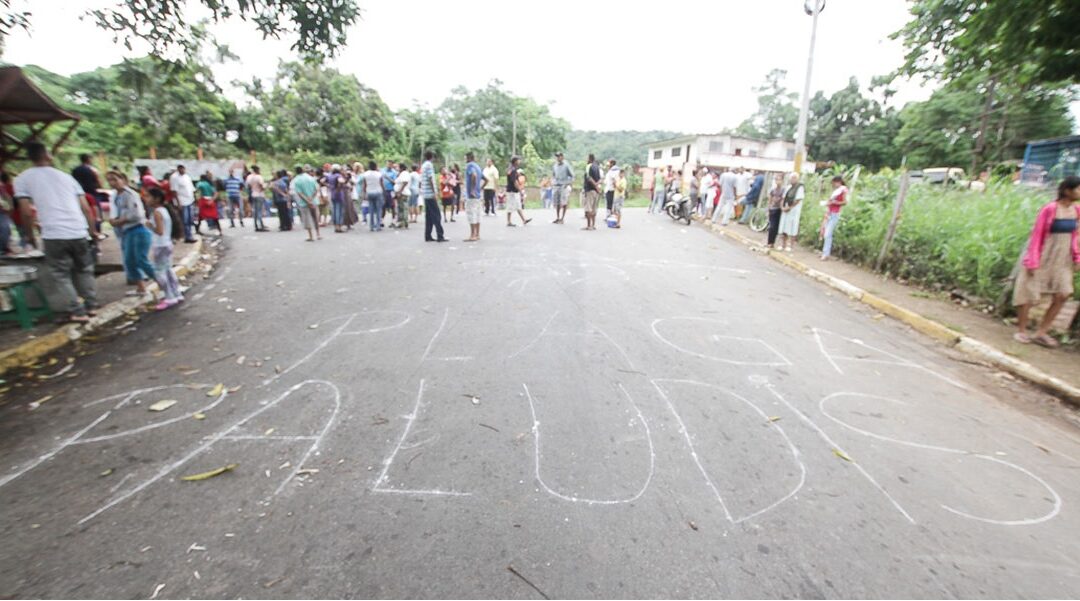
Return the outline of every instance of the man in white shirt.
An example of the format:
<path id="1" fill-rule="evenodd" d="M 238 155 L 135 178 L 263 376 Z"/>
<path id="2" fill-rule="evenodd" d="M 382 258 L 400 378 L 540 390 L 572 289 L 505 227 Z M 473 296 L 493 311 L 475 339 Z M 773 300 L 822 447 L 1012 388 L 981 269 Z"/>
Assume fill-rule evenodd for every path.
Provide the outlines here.
<path id="1" fill-rule="evenodd" d="M 194 222 L 195 200 L 195 189 L 194 184 L 184 165 L 178 165 L 176 171 L 169 177 L 169 185 L 180 204 L 184 227 L 184 233 L 185 243 L 195 243 L 192 233 L 192 227 Z"/>
<path id="2" fill-rule="evenodd" d="M 748 213 L 751 208 L 745 204 L 750 186 L 750 176 L 744 172 L 744 168 L 740 167 L 735 170 L 736 179 L 735 188 L 736 199 L 734 206 L 743 205 L 743 212 Z"/>
<path id="3" fill-rule="evenodd" d="M 711 214 L 713 208 L 712 204 L 716 189 L 715 184 L 715 177 L 711 170 L 706 168 L 701 179 L 701 197 L 700 212 L 703 217 L 708 218 Z"/>
<path id="4" fill-rule="evenodd" d="M 611 216 L 613 207 L 616 182 L 620 171 L 616 163 L 615 159 L 611 158 L 608 162 L 608 168 L 605 174 L 603 184 L 607 210 L 607 216 Z"/>
<path id="5" fill-rule="evenodd" d="M 711 221 L 715 224 L 719 218 L 722 226 L 727 226 L 734 212 L 734 208 L 736 197 L 737 176 L 729 168 L 725 168 L 725 170 L 719 179 L 718 186 L 720 189 L 720 203 L 713 215 Z"/>
<path id="6" fill-rule="evenodd" d="M 14 194 L 23 223 L 33 224 L 35 207 L 41 231 L 47 268 L 54 281 L 54 289 L 48 303 L 59 311 L 68 312 L 71 323 L 84 323 L 89 321 L 89 315 L 97 306 L 93 253 L 89 240 L 93 234 L 94 223 L 91 211 L 81 187 L 74 178 L 52 166 L 52 158 L 44 145 L 38 142 L 27 143 L 28 157 L 34 166 L 22 172 L 14 181 Z M 32 245 L 34 241 L 34 229 L 32 225 L 26 228 Z"/>

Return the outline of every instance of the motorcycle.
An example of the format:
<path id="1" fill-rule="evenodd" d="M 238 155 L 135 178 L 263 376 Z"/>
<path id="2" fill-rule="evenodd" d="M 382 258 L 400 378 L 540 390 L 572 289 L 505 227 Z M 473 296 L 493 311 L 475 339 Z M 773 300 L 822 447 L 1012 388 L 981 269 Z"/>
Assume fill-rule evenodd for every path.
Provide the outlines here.
<path id="1" fill-rule="evenodd" d="M 692 221 L 692 214 L 693 210 L 690 197 L 677 192 L 669 192 L 663 208 L 665 213 L 675 221 L 685 220 L 686 224 L 690 225 Z"/>

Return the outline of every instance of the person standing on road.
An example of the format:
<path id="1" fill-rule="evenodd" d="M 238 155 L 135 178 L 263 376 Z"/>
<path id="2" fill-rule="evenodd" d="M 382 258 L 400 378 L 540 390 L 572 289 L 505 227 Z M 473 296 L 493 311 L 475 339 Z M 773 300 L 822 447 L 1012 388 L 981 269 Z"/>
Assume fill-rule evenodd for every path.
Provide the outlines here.
<path id="1" fill-rule="evenodd" d="M 396 204 L 396 210 L 397 220 L 394 227 L 402 229 L 407 229 L 409 224 L 410 204 L 410 194 L 409 190 L 412 176 L 405 163 L 398 163 L 398 175 L 395 183 L 394 192 Z"/>
<path id="2" fill-rule="evenodd" d="M 46 266 L 54 281 L 54 297 L 49 300 L 51 305 L 69 313 L 68 322 L 85 323 L 97 307 L 93 252 L 89 241 L 94 235 L 94 219 L 82 188 L 71 176 L 53 167 L 53 160 L 45 146 L 37 141 L 26 144 L 27 155 L 33 166 L 23 171 L 14 181 L 14 197 L 30 246 L 35 244 L 34 221 L 35 208 L 40 226 Z"/>
<path id="3" fill-rule="evenodd" d="M 330 173 L 326 175 L 327 186 L 329 190 L 331 206 L 331 219 L 335 233 L 344 233 L 345 219 L 345 206 L 346 198 L 342 173 L 340 164 L 333 164 Z"/>
<path id="4" fill-rule="evenodd" d="M 251 166 L 251 173 L 246 177 L 245 184 L 249 193 L 249 202 L 252 208 L 255 232 L 265 232 L 269 231 L 265 226 L 263 213 L 266 205 L 265 190 L 266 184 L 257 165 Z"/>
<path id="5" fill-rule="evenodd" d="M 667 175 L 665 171 L 659 168 L 654 171 L 653 187 L 652 192 L 652 197 L 649 208 L 649 214 L 662 212 L 665 201 L 665 193 L 667 185 Z"/>
<path id="6" fill-rule="evenodd" d="M 151 260 L 156 276 L 156 280 L 165 298 L 154 308 L 159 311 L 167 309 L 183 301 L 183 297 L 178 279 L 172 267 L 173 249 L 173 241 L 181 238 L 182 232 L 180 224 L 173 220 L 173 214 L 167 206 L 163 191 L 159 188 L 151 188 L 147 199 L 150 210 L 150 218 L 146 220 L 146 226 L 150 229 L 151 235 L 150 252 Z"/>
<path id="7" fill-rule="evenodd" d="M 711 218 L 713 209 L 712 204 L 712 200 L 715 195 L 715 176 L 709 168 L 704 168 L 700 184 L 701 191 L 699 201 L 699 209 L 701 216 L 707 219 Z"/>
<path id="8" fill-rule="evenodd" d="M 430 150 L 425 152 L 424 161 L 421 167 L 421 192 L 424 199 L 425 211 L 425 241 L 447 242 L 443 229 L 436 192 L 438 188 L 438 182 L 433 163 L 434 153 Z M 437 233 L 437 238 L 432 238 L 432 229 Z"/>
<path id="9" fill-rule="evenodd" d="M 235 217 L 238 212 L 239 215 L 239 221 L 242 228 L 244 227 L 244 217 L 246 210 L 242 190 L 244 182 L 231 171 L 224 183 L 229 210 L 230 228 L 235 228 Z"/>
<path id="10" fill-rule="evenodd" d="M 410 178 L 409 192 L 410 194 L 409 204 L 410 220 L 413 223 L 417 223 L 420 212 L 421 196 L 421 181 L 420 166 L 413 164 L 409 174 Z"/>
<path id="11" fill-rule="evenodd" d="M 604 177 L 603 186 L 607 212 L 606 216 L 611 216 L 613 212 L 613 208 L 615 192 L 615 184 L 618 178 L 619 171 L 615 159 L 611 158 L 608 162 L 608 167 Z"/>
<path id="12" fill-rule="evenodd" d="M 454 214 L 456 211 L 457 200 L 455 194 L 455 189 L 457 185 L 457 178 L 451 170 L 444 166 L 440 172 L 440 197 L 442 201 L 443 211 L 443 219 L 444 223 L 448 221 L 455 222 Z"/>
<path id="13" fill-rule="evenodd" d="M 791 173 L 789 177 L 789 183 L 785 188 L 783 193 L 782 210 L 779 227 L 780 234 L 783 236 L 781 246 L 783 251 L 792 252 L 799 233 L 802 205 L 805 195 L 804 185 L 799 180 L 799 174 Z"/>
<path id="14" fill-rule="evenodd" d="M 205 221 L 208 225 L 208 234 L 215 228 L 219 236 L 223 235 L 220 224 L 217 196 L 217 192 L 212 180 L 211 174 L 207 173 L 202 176 L 196 186 L 199 195 L 197 215 L 197 220 L 195 224 L 195 233 L 201 235 L 201 224 Z"/>
<path id="15" fill-rule="evenodd" d="M 774 248 L 776 239 L 779 232 L 781 216 L 783 214 L 782 205 L 784 197 L 784 183 L 782 174 L 776 174 L 773 187 L 769 192 L 768 215 L 767 248 Z"/>
<path id="16" fill-rule="evenodd" d="M 380 228 L 387 211 L 393 212 L 395 207 L 393 201 L 393 191 L 396 180 L 398 174 L 393 161 L 389 160 L 386 163 L 386 167 L 382 170 L 383 182 L 382 186 L 383 198 L 381 213 L 379 218 Z"/>
<path id="17" fill-rule="evenodd" d="M 527 219 L 524 214 L 522 196 L 525 184 L 525 176 L 519 165 L 519 158 L 515 156 L 511 160 L 507 175 L 506 196 L 507 226 L 512 227 L 516 226 L 512 222 L 512 216 L 516 211 L 522 221 L 522 225 L 526 225 L 531 222 L 531 218 Z"/>
<path id="18" fill-rule="evenodd" d="M 455 202 L 453 215 L 456 215 L 463 211 L 462 180 L 462 175 L 460 167 L 456 164 L 454 164 L 450 171 L 453 177 L 454 184 L 453 189 Z"/>
<path id="19" fill-rule="evenodd" d="M 126 175 L 116 172 L 108 172 L 107 179 L 116 192 L 115 201 L 117 208 L 117 217 L 110 220 L 110 225 L 116 230 L 122 232 L 122 247 L 127 283 L 136 287 L 134 296 L 142 296 L 146 294 L 146 280 L 156 279 L 156 271 L 148 258 L 153 237 L 145 225 L 147 214 L 140 194 L 131 189 Z M 147 198 L 156 190 L 161 194 L 161 198 L 165 203 L 165 192 L 158 187 L 141 190 L 142 197 Z"/>
<path id="20" fill-rule="evenodd" d="M 495 203 L 497 188 L 497 183 L 499 176 L 499 172 L 493 160 L 489 158 L 483 171 L 484 185 L 483 191 L 484 205 L 484 212 L 485 216 L 491 215 L 492 216 L 496 215 L 496 210 Z"/>
<path id="21" fill-rule="evenodd" d="M 615 187 L 612 214 L 616 219 L 616 223 L 613 227 L 617 229 L 621 228 L 622 211 L 627 193 L 628 185 L 625 170 L 620 170 L 617 176 Z"/>
<path id="22" fill-rule="evenodd" d="M 764 184 L 764 175 L 760 172 L 756 172 L 750 184 L 748 192 L 745 199 L 745 205 L 742 217 L 739 222 L 742 224 L 748 224 L 751 216 L 758 203 Z"/>
<path id="23" fill-rule="evenodd" d="M 305 165 L 303 168 L 299 168 L 291 184 L 296 194 L 295 201 L 301 217 L 302 224 L 308 234 L 307 241 L 322 240 L 319 228 L 319 185 L 317 180 L 310 174 L 311 168 Z"/>
<path id="24" fill-rule="evenodd" d="M 195 243 L 192 231 L 196 209 L 195 202 L 195 186 L 184 165 L 178 165 L 176 170 L 170 177 L 170 187 L 179 203 L 183 222 L 184 243 Z"/>
<path id="25" fill-rule="evenodd" d="M 690 210 L 691 214 L 698 210 L 699 199 L 700 195 L 700 183 L 698 178 L 697 171 L 692 169 L 690 172 L 689 188 L 690 204 Z"/>
<path id="26" fill-rule="evenodd" d="M 466 218 L 470 228 L 470 236 L 464 241 L 469 242 L 479 241 L 479 235 L 481 219 L 481 207 L 482 203 L 481 194 L 483 175 L 481 168 L 475 161 L 474 153 L 468 151 L 466 155 L 467 163 L 465 169 L 465 208 Z"/>
<path id="27" fill-rule="evenodd" d="M 720 177 L 718 184 L 720 195 L 720 205 L 714 212 L 711 220 L 714 224 L 719 219 L 722 226 L 727 226 L 729 223 L 734 211 L 734 206 L 736 199 L 736 189 L 738 177 L 727 167 Z"/>
<path id="28" fill-rule="evenodd" d="M 573 170 L 570 164 L 564 160 L 564 156 L 562 152 L 556 152 L 556 161 L 552 168 L 553 190 L 553 202 L 556 212 L 556 220 L 552 223 L 559 224 L 563 224 L 568 207 L 570 194 L 574 175 Z"/>
<path id="29" fill-rule="evenodd" d="M 839 221 L 841 211 L 847 202 L 848 190 L 842 177 L 838 175 L 832 178 L 833 191 L 827 203 L 827 210 L 823 226 L 823 238 L 824 240 L 821 258 L 824 261 L 830 259 L 833 240 L 833 236 Z"/>
<path id="30" fill-rule="evenodd" d="M 108 201 L 108 195 L 100 191 L 102 187 L 98 172 L 92 165 L 92 155 L 83 153 L 79 156 L 80 164 L 73 169 L 71 175 L 80 185 L 87 196 L 87 200 L 94 216 L 95 232 L 100 234 L 102 221 L 101 210 L 101 204 Z M 5 253 L 8 245 L 2 245 Z M 8 224 L 8 232 L 10 232 L 10 224 Z"/>
<path id="31" fill-rule="evenodd" d="M 736 195 L 735 204 L 737 215 L 742 223 L 741 217 L 747 213 L 747 201 L 750 185 L 750 179 L 741 166 L 735 170 L 736 181 L 735 185 Z"/>
<path id="32" fill-rule="evenodd" d="M 602 174 L 600 168 L 593 154 L 588 154 L 588 163 L 584 177 L 582 203 L 586 219 L 586 225 L 582 230 L 595 230 L 595 218 L 598 205 Z M 657 182 L 662 196 L 664 187 L 661 182 Z"/>
<path id="33" fill-rule="evenodd" d="M 279 170 L 274 181 L 271 186 L 271 190 L 275 207 L 277 211 L 279 222 L 279 231 L 291 231 L 292 227 L 292 212 L 289 200 L 289 180 L 288 173 L 284 170 Z"/>
<path id="34" fill-rule="evenodd" d="M 369 161 L 368 166 L 361 179 L 363 196 L 367 198 L 371 212 L 370 228 L 372 232 L 382 229 L 382 221 L 384 213 L 385 191 L 383 184 L 386 171 L 394 171 L 389 167 L 382 172 L 378 171 L 376 161 Z"/>
<path id="35" fill-rule="evenodd" d="M 1018 309 L 1018 330 L 1014 335 L 1014 339 L 1024 344 L 1032 342 L 1050 348 L 1058 348 L 1059 342 L 1049 335 L 1050 328 L 1064 305 L 1074 292 L 1074 273 L 1080 270 L 1080 246 L 1078 239 L 1080 217 L 1080 177 L 1068 176 L 1060 183 L 1056 200 L 1040 208 L 1022 260 L 1024 269 L 1020 273 L 1013 290 L 1013 303 Z M 1027 332 L 1030 309 L 1045 295 L 1052 295 L 1052 300 L 1034 336 L 1029 336 Z"/>

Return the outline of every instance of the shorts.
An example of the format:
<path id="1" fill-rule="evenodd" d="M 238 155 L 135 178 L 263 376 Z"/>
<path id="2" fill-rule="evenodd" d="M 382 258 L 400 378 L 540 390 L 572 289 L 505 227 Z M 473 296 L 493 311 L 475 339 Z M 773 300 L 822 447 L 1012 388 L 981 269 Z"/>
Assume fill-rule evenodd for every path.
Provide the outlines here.
<path id="1" fill-rule="evenodd" d="M 314 229 L 314 228 L 318 222 L 317 213 L 318 209 L 310 205 L 303 206 L 299 206 L 298 210 L 301 220 L 302 226 L 306 229 Z"/>
<path id="2" fill-rule="evenodd" d="M 417 208 L 419 205 L 419 198 L 420 198 L 419 194 L 414 194 L 409 197 L 409 204 L 408 202 L 410 208 Z"/>
<path id="3" fill-rule="evenodd" d="M 483 205 L 483 201 L 479 199 L 467 199 L 465 202 L 465 210 L 467 221 L 470 225 L 478 225 L 481 221 L 481 212 Z"/>
<path id="4" fill-rule="evenodd" d="M 612 213 L 616 215 L 621 215 L 622 209 L 624 205 L 625 198 L 620 197 L 616 196 L 614 199 Z"/>
<path id="5" fill-rule="evenodd" d="M 585 191 L 582 197 L 582 204 L 583 208 L 586 213 L 596 213 L 598 205 L 599 192 L 595 190 Z"/>
<path id="6" fill-rule="evenodd" d="M 569 196 L 568 185 L 556 185 L 552 190 L 552 196 L 553 202 L 556 206 L 563 207 L 567 206 L 569 203 Z"/>
<path id="7" fill-rule="evenodd" d="M 441 199 L 442 207 L 453 207 L 456 203 L 456 199 L 452 197 L 450 198 L 445 198 Z"/>
<path id="8" fill-rule="evenodd" d="M 506 210 L 511 211 L 517 211 L 522 210 L 521 192 L 506 192 Z"/>

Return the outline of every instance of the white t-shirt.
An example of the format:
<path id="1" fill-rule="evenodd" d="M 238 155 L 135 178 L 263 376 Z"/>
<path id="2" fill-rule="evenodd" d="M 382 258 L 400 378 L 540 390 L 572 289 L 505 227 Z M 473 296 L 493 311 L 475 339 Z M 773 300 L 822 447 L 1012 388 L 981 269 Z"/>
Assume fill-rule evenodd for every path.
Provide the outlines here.
<path id="1" fill-rule="evenodd" d="M 362 175 L 365 185 L 365 194 L 383 193 L 382 180 L 383 174 L 377 170 L 368 170 Z"/>
<path id="2" fill-rule="evenodd" d="M 750 185 L 750 176 L 744 173 L 742 174 L 736 174 L 736 196 L 744 196 L 748 194 Z"/>
<path id="3" fill-rule="evenodd" d="M 395 191 L 399 194 L 405 193 L 409 189 L 412 174 L 406 170 L 400 172 L 395 181 Z"/>
<path id="4" fill-rule="evenodd" d="M 170 189 L 175 193 L 178 200 L 182 206 L 188 206 L 194 203 L 195 199 L 194 194 L 194 185 L 190 176 L 186 174 L 173 173 L 169 179 Z"/>
<path id="5" fill-rule="evenodd" d="M 171 238 L 172 228 L 172 222 L 168 210 L 163 207 L 157 207 L 153 213 L 162 215 L 163 227 L 163 234 L 157 234 L 151 227 L 151 248 L 157 248 L 161 247 L 168 248 L 173 248 L 173 243 Z"/>
<path id="6" fill-rule="evenodd" d="M 484 189 L 491 190 L 495 190 L 496 188 L 499 177 L 499 171 L 494 165 L 484 168 L 483 172 L 483 176 L 486 180 L 484 187 Z"/>
<path id="7" fill-rule="evenodd" d="M 618 166 L 610 168 L 605 175 L 603 185 L 604 193 L 615 190 L 615 183 L 618 177 L 619 171 Z"/>
<path id="8" fill-rule="evenodd" d="M 84 198 L 84 191 L 72 176 L 50 166 L 40 166 L 27 169 L 14 179 L 15 198 L 30 198 L 36 208 L 42 236 L 44 240 L 69 240 L 86 239 L 88 235 L 88 223 L 82 211 L 80 199 Z"/>
<path id="9" fill-rule="evenodd" d="M 265 182 L 261 175 L 252 173 L 247 178 L 245 184 L 249 187 L 251 196 L 254 197 L 264 197 L 265 193 Z"/>
<path id="10" fill-rule="evenodd" d="M 701 179 L 701 188 L 706 195 L 710 195 L 715 192 L 714 177 L 712 173 L 706 173 Z"/>

